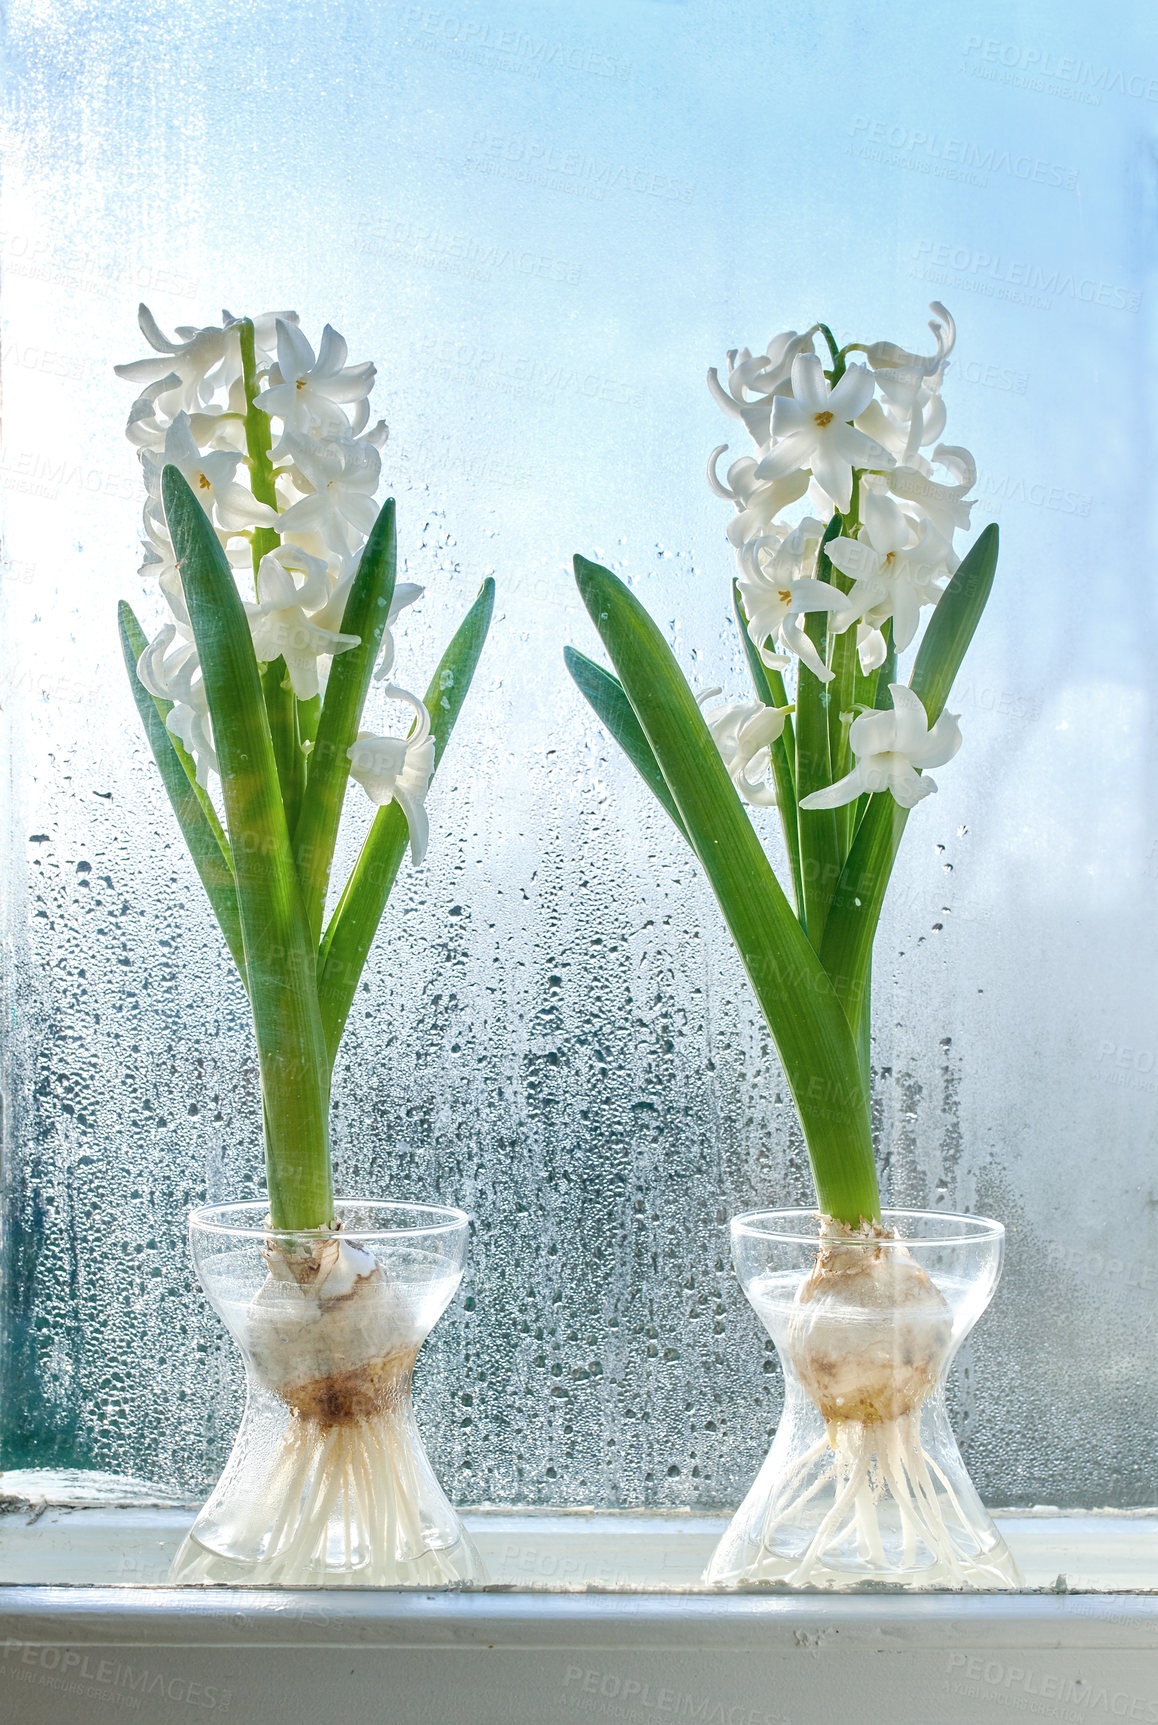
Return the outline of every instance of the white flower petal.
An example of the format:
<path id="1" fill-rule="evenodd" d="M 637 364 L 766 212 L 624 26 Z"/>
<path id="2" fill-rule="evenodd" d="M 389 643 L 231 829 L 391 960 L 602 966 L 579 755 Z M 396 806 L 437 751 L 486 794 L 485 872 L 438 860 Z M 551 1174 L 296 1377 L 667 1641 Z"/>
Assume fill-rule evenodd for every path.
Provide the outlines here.
<path id="1" fill-rule="evenodd" d="M 852 486 L 852 466 L 840 454 L 834 437 L 830 435 L 817 440 L 811 456 L 811 469 L 814 477 L 842 514 L 850 507 Z"/>
<path id="2" fill-rule="evenodd" d="M 919 775 L 906 759 L 897 755 L 891 758 L 888 777 L 888 787 L 894 799 L 901 808 L 912 809 L 922 800 L 936 792 L 937 788 L 935 781 L 928 777 Z"/>
<path id="3" fill-rule="evenodd" d="M 324 328 L 318 352 L 316 369 L 321 376 L 333 376 L 345 366 L 348 353 L 347 342 L 328 322 Z"/>
<path id="4" fill-rule="evenodd" d="M 793 394 L 796 400 L 812 414 L 829 411 L 829 391 L 820 357 L 812 353 L 803 353 L 796 356 L 792 363 L 791 376 Z"/>
<path id="5" fill-rule="evenodd" d="M 938 767 L 948 763 L 958 752 L 963 740 L 959 725 L 959 716 L 943 710 L 936 723 L 929 732 L 927 741 L 920 754 L 912 756 L 915 764 L 924 767 Z"/>
<path id="6" fill-rule="evenodd" d="M 847 775 L 833 784 L 811 793 L 800 799 L 799 808 L 808 811 L 814 811 L 832 809 L 855 801 L 868 789 L 862 769 L 858 765 Z"/>
<path id="7" fill-rule="evenodd" d="M 278 318 L 276 324 L 278 366 L 282 383 L 289 384 L 306 375 L 315 365 L 315 356 L 312 347 L 299 327 Z"/>
<path id="8" fill-rule="evenodd" d="M 884 635 L 879 628 L 861 625 L 858 629 L 858 652 L 862 673 L 867 675 L 883 666 L 888 656 L 888 650 Z"/>
<path id="9" fill-rule="evenodd" d="M 755 477 L 762 481 L 780 480 L 795 472 L 810 467 L 812 458 L 813 440 L 806 431 L 793 431 L 781 439 L 766 456 L 761 459 L 755 470 Z"/>
<path id="10" fill-rule="evenodd" d="M 895 459 L 882 445 L 850 425 L 835 421 L 828 430 L 827 439 L 839 453 L 841 458 L 859 469 L 891 469 L 895 464 Z"/>
<path id="11" fill-rule="evenodd" d="M 867 368 L 858 364 L 850 364 L 832 389 L 827 402 L 827 409 L 844 421 L 854 420 L 867 406 L 874 393 L 874 380 Z"/>

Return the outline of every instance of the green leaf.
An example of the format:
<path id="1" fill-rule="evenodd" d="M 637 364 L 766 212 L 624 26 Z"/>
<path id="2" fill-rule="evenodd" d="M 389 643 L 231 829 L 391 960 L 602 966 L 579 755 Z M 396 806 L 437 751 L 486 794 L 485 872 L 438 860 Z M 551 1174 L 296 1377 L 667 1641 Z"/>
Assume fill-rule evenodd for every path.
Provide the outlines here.
<path id="1" fill-rule="evenodd" d="M 162 473 L 162 495 L 199 659 L 212 724 L 234 867 L 238 906 L 261 1073 L 270 1207 L 274 1227 L 298 1230 L 328 1226 L 332 1218 L 332 1189 L 328 1137 L 328 1063 L 317 998 L 315 955 L 290 846 L 269 725 L 249 625 L 225 553 L 207 516 L 178 469 L 170 465 Z"/>
<path id="2" fill-rule="evenodd" d="M 575 561 L 577 585 L 678 807 L 694 849 L 708 877 L 770 1027 L 804 1129 L 821 1206 L 828 1214 L 853 1223 L 880 1214 L 867 1096 L 860 1076 L 856 1044 L 837 997 L 782 891 L 712 739 L 692 693 L 660 631 L 628 588 L 607 570 L 578 556 Z"/>
<path id="3" fill-rule="evenodd" d="M 382 506 L 366 544 L 343 613 L 340 632 L 358 636 L 360 644 L 333 657 L 312 751 L 300 816 L 293 834 L 295 857 L 315 947 L 320 936 L 330 870 L 350 768 L 348 751 L 356 740 L 369 683 L 386 628 L 396 580 L 395 502 L 389 498 Z"/>
<path id="4" fill-rule="evenodd" d="M 930 727 L 939 719 L 991 592 L 999 551 L 999 529 L 995 522 L 985 528 L 963 560 L 932 613 L 915 660 L 910 685 L 925 707 Z"/>
<path id="5" fill-rule="evenodd" d="M 580 691 L 659 801 L 685 839 L 689 836 L 681 816 L 645 735 L 619 681 L 604 669 L 568 645 L 563 651 L 566 666 Z"/>
<path id="6" fill-rule="evenodd" d="M 855 1029 L 866 1002 L 872 946 L 887 886 L 908 816 L 887 791 L 870 797 L 833 899 L 820 956 Z M 998 530 L 995 523 L 985 529 L 961 563 L 934 610 L 917 654 L 909 686 L 921 697 L 931 727 L 939 718 L 991 591 L 998 555 Z M 882 676 L 877 704 L 888 701 L 887 686 Z"/>
<path id="7" fill-rule="evenodd" d="M 204 807 L 209 798 L 195 784 L 180 757 L 186 753 L 164 724 L 173 703 L 156 700 L 140 681 L 136 666 L 148 642 L 130 606 L 122 601 L 118 608 L 120 639 L 131 691 L 163 783 L 195 867 L 242 980 L 246 982 L 245 958 L 233 874 L 226 844 L 214 812 L 212 825 Z"/>
<path id="8" fill-rule="evenodd" d="M 379 809 L 327 929 L 318 960 L 319 998 L 331 1066 L 338 1048 L 356 988 L 408 844 L 408 829 L 404 813 L 393 801 Z M 489 576 L 437 667 L 423 700 L 430 716 L 437 770 L 469 689 L 488 631 L 494 604 L 495 584 Z"/>

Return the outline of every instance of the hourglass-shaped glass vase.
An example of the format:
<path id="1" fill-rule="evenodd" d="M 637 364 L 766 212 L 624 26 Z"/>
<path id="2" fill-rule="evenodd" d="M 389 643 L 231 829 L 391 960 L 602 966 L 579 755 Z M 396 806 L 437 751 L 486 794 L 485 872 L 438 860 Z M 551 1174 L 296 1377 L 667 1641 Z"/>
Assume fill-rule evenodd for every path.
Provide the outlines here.
<path id="1" fill-rule="evenodd" d="M 458 1288 L 465 1262 L 470 1219 L 460 1210 L 351 1199 L 335 1205 L 337 1227 L 329 1233 L 289 1234 L 265 1226 L 265 1203 L 218 1206 L 194 1212 L 189 1220 L 193 1257 L 208 1298 L 241 1349 L 247 1374 L 246 1410 L 224 1472 L 173 1562 L 171 1582 L 281 1585 L 429 1586 L 485 1578 L 476 1549 L 432 1472 L 413 1414 L 410 1390 L 414 1356 Z"/>
<path id="2" fill-rule="evenodd" d="M 785 1406 L 770 1453 L 714 1554 L 704 1580 L 718 1585 L 767 1581 L 837 1590 L 873 1582 L 915 1588 L 1013 1588 L 1020 1584 L 1013 1558 L 971 1483 L 946 1416 L 945 1379 L 956 1350 L 989 1303 L 1000 1273 L 1005 1229 L 986 1219 L 927 1212 L 885 1211 L 880 1228 L 852 1233 L 803 1210 L 743 1214 L 731 1223 L 734 1264 L 745 1293 L 774 1341 L 785 1373 Z"/>

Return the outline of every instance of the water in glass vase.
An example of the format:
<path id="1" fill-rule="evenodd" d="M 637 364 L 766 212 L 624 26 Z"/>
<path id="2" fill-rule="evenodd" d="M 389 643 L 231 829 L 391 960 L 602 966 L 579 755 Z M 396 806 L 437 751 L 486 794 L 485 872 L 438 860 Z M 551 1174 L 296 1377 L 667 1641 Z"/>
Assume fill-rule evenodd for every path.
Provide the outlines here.
<path id="1" fill-rule="evenodd" d="M 705 1579 L 717 1584 L 774 1580 L 792 1586 L 843 1588 L 869 1583 L 921 1588 L 1008 1588 L 1020 1585 L 1013 1559 L 972 1485 L 954 1439 L 945 1406 L 944 1384 L 955 1351 L 987 1305 L 1001 1269 L 1002 1225 L 982 1219 L 917 1212 L 884 1212 L 882 1228 L 854 1233 L 827 1225 L 805 1211 L 783 1211 L 738 1217 L 732 1225 L 734 1259 L 746 1294 L 777 1346 L 785 1377 L 785 1406 L 771 1451 L 711 1560 Z"/>
<path id="2" fill-rule="evenodd" d="M 436 1585 L 484 1578 L 479 1556 L 433 1473 L 414 1419 L 410 1390 L 415 1355 L 462 1280 L 469 1221 L 462 1212 L 429 1207 L 348 1201 L 337 1205 L 339 1230 L 323 1235 L 274 1233 L 264 1226 L 264 1204 L 225 1206 L 195 1213 L 190 1222 L 194 1256 L 207 1295 L 243 1352 L 247 1377 L 247 1407 L 226 1468 L 174 1561 L 170 1581 L 279 1585 Z"/>

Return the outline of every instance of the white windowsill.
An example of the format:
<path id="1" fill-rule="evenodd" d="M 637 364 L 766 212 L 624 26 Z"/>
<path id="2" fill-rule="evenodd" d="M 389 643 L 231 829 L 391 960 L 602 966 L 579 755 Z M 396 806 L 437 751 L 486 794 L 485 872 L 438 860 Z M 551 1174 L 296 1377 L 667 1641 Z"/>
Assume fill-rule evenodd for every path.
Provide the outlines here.
<path id="1" fill-rule="evenodd" d="M 26 1725 L 64 1725 L 119 1716 L 152 1722 L 206 1716 L 293 1725 L 327 1716 L 436 1725 L 603 1720 L 648 1725 L 683 1719 L 710 1725 L 828 1725 L 829 1720 L 949 1725 L 1021 1715 L 1080 1723 L 1121 1717 L 1158 1725 L 1158 1514 L 1011 1514 L 998 1518 L 1027 1582 L 1021 1594 L 786 1594 L 763 1589 L 720 1593 L 698 1582 L 724 1518 L 484 1510 L 466 1517 L 492 1575 L 490 1586 L 441 1591 L 168 1589 L 166 1567 L 192 1515 L 110 1481 L 106 1503 L 81 1506 L 58 1481 L 38 1498 L 32 1475 L 0 1477 L 0 1718 Z"/>

